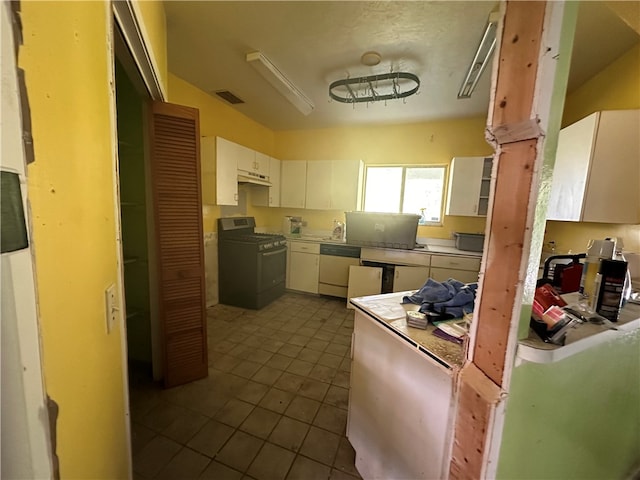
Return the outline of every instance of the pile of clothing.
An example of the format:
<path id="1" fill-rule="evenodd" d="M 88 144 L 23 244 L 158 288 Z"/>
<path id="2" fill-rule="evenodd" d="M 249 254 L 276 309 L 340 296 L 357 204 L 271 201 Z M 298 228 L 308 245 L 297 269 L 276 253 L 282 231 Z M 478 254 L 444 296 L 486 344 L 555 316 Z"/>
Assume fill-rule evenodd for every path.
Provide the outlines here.
<path id="1" fill-rule="evenodd" d="M 476 293 L 478 287 L 477 283 L 471 283 L 467 284 L 451 278 L 443 282 L 438 282 L 429 278 L 420 290 L 409 296 L 403 296 L 402 303 L 410 303 L 420 305 L 419 311 L 423 313 L 434 312 L 440 315 L 442 320 L 449 318 L 460 318 L 466 313 L 473 312 Z"/>

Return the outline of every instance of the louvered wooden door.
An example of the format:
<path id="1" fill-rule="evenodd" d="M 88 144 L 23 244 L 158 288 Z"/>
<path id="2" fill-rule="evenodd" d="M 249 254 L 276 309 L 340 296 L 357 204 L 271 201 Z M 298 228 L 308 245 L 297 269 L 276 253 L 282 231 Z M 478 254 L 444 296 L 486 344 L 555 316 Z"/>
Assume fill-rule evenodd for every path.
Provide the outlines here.
<path id="1" fill-rule="evenodd" d="M 170 387 L 205 377 L 208 373 L 202 216 L 200 172 L 200 151 L 199 118 L 197 109 L 167 103 L 154 102 L 151 106 L 150 136 L 151 170 L 157 255 L 159 316 L 162 334 L 164 386 Z"/>

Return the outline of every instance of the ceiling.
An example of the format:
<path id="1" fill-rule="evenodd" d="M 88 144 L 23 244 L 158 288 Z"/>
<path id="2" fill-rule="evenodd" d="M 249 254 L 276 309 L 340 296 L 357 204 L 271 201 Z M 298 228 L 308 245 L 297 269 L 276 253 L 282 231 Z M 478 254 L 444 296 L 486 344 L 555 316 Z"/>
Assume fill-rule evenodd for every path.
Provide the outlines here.
<path id="1" fill-rule="evenodd" d="M 490 69 L 486 69 L 471 99 L 457 99 L 458 90 L 483 32 L 490 12 L 497 9 L 497 2 L 473 1 L 275 1 L 195 1 L 166 1 L 169 71 L 217 98 L 215 91 L 228 90 L 245 102 L 232 107 L 272 130 L 320 128 L 371 123 L 402 123 L 485 115 L 489 108 Z M 601 2 L 591 1 L 580 4 L 568 90 L 574 89 L 640 41 L 640 36 Z M 327 88 L 332 81 L 387 72 L 404 71 L 416 74 L 422 80 L 418 94 L 405 99 L 356 105 L 330 101 Z M 245 59 L 246 53 L 261 51 L 314 103 L 316 109 L 307 116 L 302 114 L 270 85 Z M 377 51 L 383 59 L 375 68 L 360 64 L 360 56 L 366 51 Z"/>

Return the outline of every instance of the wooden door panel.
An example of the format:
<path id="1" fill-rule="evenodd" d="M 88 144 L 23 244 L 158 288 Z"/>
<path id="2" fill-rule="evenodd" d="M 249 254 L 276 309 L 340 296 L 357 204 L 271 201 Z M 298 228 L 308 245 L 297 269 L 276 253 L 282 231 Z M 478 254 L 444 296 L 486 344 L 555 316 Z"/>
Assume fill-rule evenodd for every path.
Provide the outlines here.
<path id="1" fill-rule="evenodd" d="M 150 137 L 151 149 L 151 174 L 153 190 L 158 271 L 159 312 L 163 346 L 163 371 L 165 387 L 170 387 L 205 377 L 208 373 L 202 219 L 200 171 L 200 143 L 198 110 L 177 105 L 157 102 L 151 105 Z"/>

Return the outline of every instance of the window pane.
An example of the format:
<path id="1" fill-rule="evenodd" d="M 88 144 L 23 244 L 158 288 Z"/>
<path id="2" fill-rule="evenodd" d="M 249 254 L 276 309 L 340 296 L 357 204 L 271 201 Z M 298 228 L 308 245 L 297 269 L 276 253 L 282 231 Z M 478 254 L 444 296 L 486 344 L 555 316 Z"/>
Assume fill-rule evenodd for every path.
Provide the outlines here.
<path id="1" fill-rule="evenodd" d="M 419 168 L 406 168 L 405 186 L 402 213 L 415 213 L 420 215 L 424 208 L 424 220 L 420 222 L 441 222 L 441 215 L 445 168 L 443 167 L 423 167 Z"/>
<path id="2" fill-rule="evenodd" d="M 399 213 L 400 198 L 402 182 L 402 167 L 368 167 L 367 170 L 365 192 L 364 211 L 371 212 L 394 213 Z"/>

